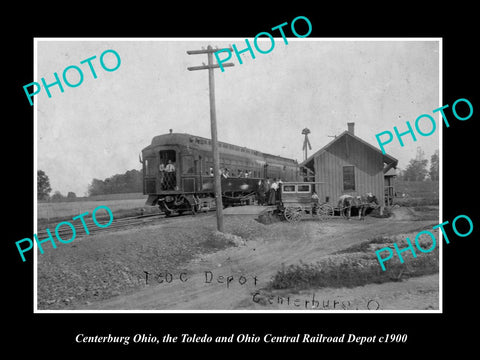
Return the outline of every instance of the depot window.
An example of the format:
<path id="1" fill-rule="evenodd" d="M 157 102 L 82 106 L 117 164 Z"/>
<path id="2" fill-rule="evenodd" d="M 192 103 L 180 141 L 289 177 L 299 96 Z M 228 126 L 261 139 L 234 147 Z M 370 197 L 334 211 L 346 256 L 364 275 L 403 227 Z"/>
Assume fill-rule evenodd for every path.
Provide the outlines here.
<path id="1" fill-rule="evenodd" d="M 354 166 L 344 166 L 343 169 L 343 190 L 346 191 L 351 190 L 355 190 L 355 175 Z"/>

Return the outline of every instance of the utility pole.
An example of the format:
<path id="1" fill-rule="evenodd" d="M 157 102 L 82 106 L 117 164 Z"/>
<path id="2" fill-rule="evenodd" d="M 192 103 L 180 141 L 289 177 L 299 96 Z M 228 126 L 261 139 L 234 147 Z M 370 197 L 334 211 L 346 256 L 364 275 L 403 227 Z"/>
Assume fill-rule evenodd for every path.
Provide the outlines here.
<path id="1" fill-rule="evenodd" d="M 193 50 L 187 51 L 187 55 L 202 54 L 208 54 L 208 64 L 200 66 L 190 67 L 186 68 L 190 71 L 208 69 L 209 77 L 210 112 L 212 145 L 212 149 L 214 164 L 214 187 L 216 202 L 217 228 L 218 232 L 224 232 L 223 219 L 223 209 L 221 187 L 221 183 L 219 159 L 217 133 L 215 102 L 214 77 L 214 69 L 219 67 L 219 65 L 213 63 L 213 53 L 219 50 L 217 49 L 213 49 L 209 44 L 206 50 Z M 234 63 L 226 63 L 221 65 L 224 67 L 234 66 Z"/>

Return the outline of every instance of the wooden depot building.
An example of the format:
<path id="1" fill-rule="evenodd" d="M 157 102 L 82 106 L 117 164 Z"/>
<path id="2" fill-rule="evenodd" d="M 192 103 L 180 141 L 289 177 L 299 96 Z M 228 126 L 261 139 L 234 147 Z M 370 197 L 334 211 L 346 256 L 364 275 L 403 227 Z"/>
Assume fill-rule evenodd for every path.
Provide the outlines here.
<path id="1" fill-rule="evenodd" d="M 387 184 L 385 176 L 391 168 L 396 168 L 398 160 L 387 154 L 383 154 L 381 150 L 354 135 L 354 123 L 347 123 L 349 129 L 342 133 L 329 143 L 309 157 L 299 165 L 304 169 L 306 176 L 310 173 L 311 177 L 307 176 L 307 180 L 314 180 L 321 183 L 316 185 L 316 191 L 321 202 L 331 202 L 334 206 L 342 194 L 349 194 L 355 196 L 371 192 L 376 196 L 383 212 L 383 206 L 388 203 L 388 195 L 392 190 L 393 183 L 387 175 Z"/>

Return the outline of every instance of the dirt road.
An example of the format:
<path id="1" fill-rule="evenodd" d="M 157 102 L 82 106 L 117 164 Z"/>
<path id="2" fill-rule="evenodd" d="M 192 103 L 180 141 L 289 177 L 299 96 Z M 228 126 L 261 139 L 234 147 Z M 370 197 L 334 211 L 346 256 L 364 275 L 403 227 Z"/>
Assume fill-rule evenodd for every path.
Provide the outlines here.
<path id="1" fill-rule="evenodd" d="M 411 221 L 405 210 L 399 210 L 395 218 L 385 219 L 367 217 L 366 221 L 335 219 L 324 221 L 303 221 L 297 224 L 279 223 L 264 225 L 269 236 L 254 237 L 248 240 L 244 246 L 230 247 L 213 253 L 196 256 L 181 269 L 167 269 L 157 274 L 143 274 L 145 284 L 130 294 L 124 294 L 102 301 L 76 306 L 75 309 L 92 310 L 230 310 L 300 310 L 311 309 L 322 310 L 366 310 L 371 309 L 385 310 L 438 309 L 438 274 L 406 280 L 401 282 L 374 284 L 348 289 L 344 288 L 336 289 L 332 288 L 310 289 L 293 294 L 285 291 L 272 293 L 268 301 L 259 301 L 258 294 L 269 282 L 271 278 L 282 266 L 302 262 L 313 262 L 336 251 L 377 236 L 391 236 L 418 232 L 422 229 L 431 229 L 437 222 L 433 220 L 419 221 Z M 118 242 L 134 234 L 134 229 L 130 234 L 125 231 L 118 238 Z M 250 215 L 239 215 L 245 221 L 254 221 Z M 215 222 L 212 217 L 205 221 Z"/>

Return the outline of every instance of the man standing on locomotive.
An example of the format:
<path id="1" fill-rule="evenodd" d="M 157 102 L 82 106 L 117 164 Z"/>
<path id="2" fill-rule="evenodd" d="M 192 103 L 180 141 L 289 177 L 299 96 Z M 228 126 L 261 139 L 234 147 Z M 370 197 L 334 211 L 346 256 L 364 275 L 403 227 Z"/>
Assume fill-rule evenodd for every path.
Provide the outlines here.
<path id="1" fill-rule="evenodd" d="M 168 159 L 168 163 L 165 168 L 166 176 L 165 176 L 168 189 L 174 189 L 176 184 L 175 171 L 175 167 L 170 159 L 169 161 Z"/>

